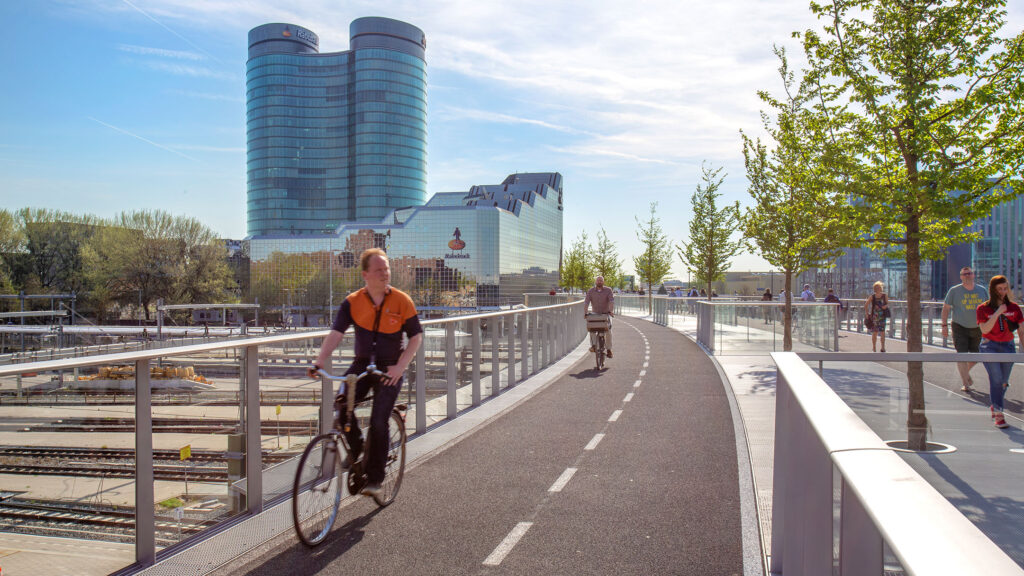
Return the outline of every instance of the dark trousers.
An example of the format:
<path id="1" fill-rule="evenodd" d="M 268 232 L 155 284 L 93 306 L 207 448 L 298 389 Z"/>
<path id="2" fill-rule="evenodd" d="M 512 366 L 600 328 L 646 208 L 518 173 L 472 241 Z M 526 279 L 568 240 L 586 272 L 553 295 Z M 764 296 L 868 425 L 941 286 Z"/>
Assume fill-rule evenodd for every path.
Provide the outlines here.
<path id="1" fill-rule="evenodd" d="M 368 482 L 378 483 L 384 480 L 386 459 L 389 446 L 389 427 L 390 417 L 402 385 L 402 378 L 394 385 L 384 385 L 379 383 L 379 377 L 366 377 L 357 384 L 355 402 L 359 402 L 366 398 L 370 390 L 374 390 L 369 429 L 369 437 L 370 449 L 366 456 L 366 472 Z M 353 459 L 363 451 L 363 440 L 359 426 L 353 426 L 346 436 L 353 451 Z M 342 428 L 347 420 L 347 414 L 343 403 L 339 408 L 339 420 Z M 361 372 L 366 368 L 353 365 L 346 374 Z"/>

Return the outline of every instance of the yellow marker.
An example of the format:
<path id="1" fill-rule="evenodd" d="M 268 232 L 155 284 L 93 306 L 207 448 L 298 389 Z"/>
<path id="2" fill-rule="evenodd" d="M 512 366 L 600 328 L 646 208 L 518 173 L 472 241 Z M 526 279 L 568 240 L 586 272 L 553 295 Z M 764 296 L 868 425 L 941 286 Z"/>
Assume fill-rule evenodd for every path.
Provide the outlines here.
<path id="1" fill-rule="evenodd" d="M 280 415 L 281 413 L 281 405 L 277 405 L 276 408 L 276 415 Z"/>
<path id="2" fill-rule="evenodd" d="M 188 460 L 191 456 L 191 445 L 186 445 L 180 449 L 180 460 Z"/>

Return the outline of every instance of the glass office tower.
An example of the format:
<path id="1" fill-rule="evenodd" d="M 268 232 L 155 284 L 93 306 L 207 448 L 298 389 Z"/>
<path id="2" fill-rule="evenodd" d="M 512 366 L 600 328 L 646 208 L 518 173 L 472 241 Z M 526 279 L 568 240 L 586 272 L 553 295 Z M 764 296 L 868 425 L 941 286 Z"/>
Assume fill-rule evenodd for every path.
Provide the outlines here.
<path id="1" fill-rule="evenodd" d="M 319 54 L 319 37 L 310 30 L 290 24 L 266 24 L 250 30 L 247 69 L 247 227 L 249 235 L 305 235 L 332 233 L 341 222 L 378 221 L 395 208 L 422 205 L 426 198 L 426 99 L 425 34 L 415 26 L 388 18 L 359 18 L 350 24 L 350 51 Z"/>

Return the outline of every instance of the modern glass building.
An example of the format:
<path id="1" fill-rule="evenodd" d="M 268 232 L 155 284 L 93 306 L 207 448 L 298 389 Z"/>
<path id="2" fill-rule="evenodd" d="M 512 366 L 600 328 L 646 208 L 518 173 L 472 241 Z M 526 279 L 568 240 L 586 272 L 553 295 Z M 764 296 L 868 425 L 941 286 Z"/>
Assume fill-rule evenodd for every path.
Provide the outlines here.
<path id="1" fill-rule="evenodd" d="M 349 292 L 363 285 L 359 267 L 359 254 L 369 247 L 380 247 L 388 253 L 392 272 L 392 284 L 410 293 L 419 306 L 460 307 L 488 307 L 522 302 L 524 292 L 550 290 L 558 284 L 563 225 L 562 176 L 557 173 L 527 173 L 510 175 L 499 185 L 472 186 L 468 192 L 437 193 L 425 205 L 394 210 L 376 222 L 343 223 L 334 233 L 301 237 L 277 234 L 250 238 L 251 280 L 254 295 L 262 305 L 302 307 L 316 315 L 318 325 Z"/>
<path id="2" fill-rule="evenodd" d="M 989 215 L 973 223 L 968 230 L 980 233 L 981 239 L 975 242 L 951 246 L 942 260 L 922 260 L 921 273 L 922 300 L 942 300 L 950 287 L 960 282 L 959 271 L 963 266 L 970 266 L 975 270 L 978 283 L 986 286 L 993 275 L 1001 274 L 1007 277 L 1016 295 L 1024 294 L 1024 196 L 1019 196 L 995 207 Z M 800 275 L 799 284 L 810 283 L 816 292 L 832 286 L 842 298 L 866 298 L 874 282 L 880 280 L 886 285 L 886 290 L 893 298 L 906 299 L 906 264 L 904 260 L 885 259 L 865 248 L 847 250 L 832 269 L 815 269 Z"/>
<path id="3" fill-rule="evenodd" d="M 422 205 L 426 198 L 426 94 L 425 35 L 419 28 L 400 21 L 374 17 L 357 19 L 350 24 L 350 51 L 320 54 L 318 35 L 303 27 L 282 23 L 266 24 L 250 30 L 247 69 L 247 234 L 315 235 L 333 232 L 342 221 L 378 221 L 396 208 Z"/>

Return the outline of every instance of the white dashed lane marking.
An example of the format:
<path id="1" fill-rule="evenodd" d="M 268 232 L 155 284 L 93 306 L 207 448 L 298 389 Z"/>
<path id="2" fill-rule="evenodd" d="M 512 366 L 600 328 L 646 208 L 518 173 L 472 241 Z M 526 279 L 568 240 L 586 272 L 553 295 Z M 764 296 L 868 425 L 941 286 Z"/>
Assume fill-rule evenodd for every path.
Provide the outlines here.
<path id="1" fill-rule="evenodd" d="M 611 415 L 608 420 L 609 422 L 613 422 L 617 421 L 619 417 L 622 413 L 622 410 L 615 410 Z"/>
<path id="2" fill-rule="evenodd" d="M 498 566 L 512 549 L 525 534 L 532 525 L 532 522 L 519 522 L 511 531 L 492 553 L 484 560 L 483 564 L 490 566 Z"/>
<path id="3" fill-rule="evenodd" d="M 630 402 L 632 399 L 634 395 L 633 393 L 628 393 L 624 398 L 623 402 Z"/>
<path id="4" fill-rule="evenodd" d="M 578 468 L 570 467 L 565 470 L 562 474 L 549 489 L 549 492 L 560 492 L 567 484 L 576 472 Z"/>
<path id="5" fill-rule="evenodd" d="M 598 433 L 591 439 L 589 443 L 585 446 L 584 450 L 594 450 L 603 438 L 605 434 L 601 433 Z"/>
<path id="6" fill-rule="evenodd" d="M 646 375 L 646 370 L 641 370 L 639 374 L 639 375 L 641 378 Z"/>

